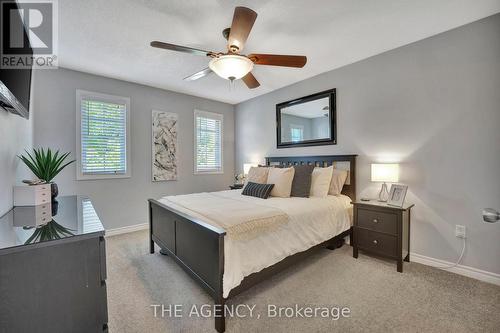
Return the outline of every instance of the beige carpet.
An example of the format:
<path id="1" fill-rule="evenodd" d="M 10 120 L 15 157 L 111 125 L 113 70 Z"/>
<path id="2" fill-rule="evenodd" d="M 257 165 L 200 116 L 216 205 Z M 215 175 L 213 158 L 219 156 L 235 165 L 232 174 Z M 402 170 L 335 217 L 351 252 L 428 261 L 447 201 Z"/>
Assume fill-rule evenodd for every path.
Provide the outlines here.
<path id="1" fill-rule="evenodd" d="M 228 318 L 226 324 L 226 332 L 364 332 L 500 332 L 500 287 L 415 263 L 405 263 L 403 274 L 397 273 L 394 263 L 360 254 L 359 259 L 352 258 L 352 250 L 348 245 L 334 251 L 325 250 L 233 299 L 229 304 L 255 304 L 262 318 Z M 186 317 L 193 304 L 213 304 L 211 298 L 179 267 L 167 256 L 148 254 L 147 230 L 134 233 L 107 238 L 109 327 L 111 332 L 215 332 L 213 319 Z M 267 318 L 267 304 L 287 306 L 348 306 L 352 316 L 335 321 L 325 318 L 305 319 Z M 183 304 L 185 318 L 154 318 L 152 304 Z"/>

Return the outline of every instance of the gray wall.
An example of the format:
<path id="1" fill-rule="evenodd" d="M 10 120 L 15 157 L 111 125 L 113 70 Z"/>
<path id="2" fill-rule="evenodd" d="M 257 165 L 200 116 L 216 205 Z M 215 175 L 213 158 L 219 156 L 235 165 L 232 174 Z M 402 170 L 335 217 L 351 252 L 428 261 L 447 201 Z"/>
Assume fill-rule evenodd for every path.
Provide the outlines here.
<path id="1" fill-rule="evenodd" d="M 312 135 L 312 129 L 311 127 L 312 119 L 303 117 L 299 117 L 287 114 L 281 114 L 281 124 L 282 130 L 281 134 L 283 142 L 291 142 L 291 129 L 292 125 L 298 125 L 303 127 L 303 138 L 306 139 L 310 138 Z"/>
<path id="2" fill-rule="evenodd" d="M 324 138 L 328 138 L 330 135 L 330 118 L 328 117 L 319 117 L 315 118 L 312 118 L 311 124 L 312 130 L 312 134 L 313 138 L 319 139 Z"/>
<path id="3" fill-rule="evenodd" d="M 22 150 L 31 148 L 32 142 L 32 119 L 27 120 L 4 110 L 0 108 L 0 216 L 9 210 L 13 205 L 13 186 L 19 184 L 22 179 L 30 177 L 28 169 L 20 161 L 16 156 L 24 151 Z"/>
<path id="4" fill-rule="evenodd" d="M 127 179 L 91 180 L 76 181 L 76 172 L 74 163 L 55 178 L 62 195 L 75 194 L 83 194 L 91 197 L 107 229 L 127 226 L 147 222 L 147 199 L 160 197 L 166 195 L 219 190 L 225 189 L 233 182 L 234 170 L 234 107 L 231 105 L 191 96 L 65 69 L 38 71 L 34 78 L 34 106 L 35 110 L 34 131 L 34 146 L 50 147 L 73 152 L 72 158 L 76 149 L 75 125 L 76 127 L 75 90 L 80 89 L 121 96 L 130 97 L 131 103 L 131 135 L 132 177 Z M 224 114 L 224 175 L 193 175 L 193 149 L 194 133 L 193 116 L 194 108 Z M 178 162 L 178 180 L 167 182 L 151 182 L 151 109 L 179 113 Z"/>
<path id="5" fill-rule="evenodd" d="M 401 163 L 401 182 L 409 185 L 408 200 L 416 204 L 412 218 L 412 251 L 423 255 L 454 262 L 459 257 L 462 241 L 454 236 L 455 223 L 467 226 L 467 249 L 462 264 L 500 274 L 500 224 L 482 223 L 481 212 L 483 207 L 500 208 L 500 15 L 496 15 L 450 31 L 323 74 L 237 105 L 236 110 L 236 165 L 240 171 L 244 162 L 263 162 L 266 155 L 301 155 L 359 153 L 358 178 L 358 195 L 375 196 L 379 186 L 370 182 L 370 161 L 395 161 Z M 275 124 L 275 104 L 331 88 L 337 88 L 338 145 L 306 148 L 276 149 Z"/>

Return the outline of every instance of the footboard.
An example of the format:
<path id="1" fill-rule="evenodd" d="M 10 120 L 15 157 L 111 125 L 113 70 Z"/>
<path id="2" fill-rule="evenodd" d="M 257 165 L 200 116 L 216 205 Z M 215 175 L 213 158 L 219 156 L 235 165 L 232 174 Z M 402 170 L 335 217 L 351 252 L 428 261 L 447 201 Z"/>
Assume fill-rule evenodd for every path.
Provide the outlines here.
<path id="1" fill-rule="evenodd" d="M 213 297 L 217 304 L 223 302 L 222 295 L 222 281 L 224 270 L 224 239 L 225 231 L 198 220 L 192 218 L 153 199 L 149 199 L 150 247 L 150 253 L 154 253 L 154 242 L 170 256 Z"/>

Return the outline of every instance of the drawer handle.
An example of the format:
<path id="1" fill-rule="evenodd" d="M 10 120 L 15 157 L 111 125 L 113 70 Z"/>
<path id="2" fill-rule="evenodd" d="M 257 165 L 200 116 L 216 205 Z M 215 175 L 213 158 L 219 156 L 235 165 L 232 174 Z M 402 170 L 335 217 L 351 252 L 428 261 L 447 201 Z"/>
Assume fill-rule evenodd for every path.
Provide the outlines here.
<path id="1" fill-rule="evenodd" d="M 378 241 L 377 240 L 373 240 L 373 244 L 377 245 L 378 243 Z"/>
<path id="2" fill-rule="evenodd" d="M 373 218 L 373 223 L 378 223 L 379 221 L 379 220 L 375 218 L 374 220 Z"/>

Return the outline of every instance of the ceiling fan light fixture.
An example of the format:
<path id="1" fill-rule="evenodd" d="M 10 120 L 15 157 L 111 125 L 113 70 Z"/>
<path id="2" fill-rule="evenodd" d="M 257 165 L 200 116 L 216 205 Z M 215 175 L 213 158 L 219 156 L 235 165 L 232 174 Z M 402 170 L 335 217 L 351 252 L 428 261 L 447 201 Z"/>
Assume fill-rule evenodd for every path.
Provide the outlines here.
<path id="1" fill-rule="evenodd" d="M 252 71 L 254 64 L 251 60 L 244 56 L 236 55 L 228 54 L 230 55 L 222 55 L 212 59 L 209 64 L 209 68 L 219 76 L 225 79 L 231 80 L 239 79 L 243 77 L 247 74 Z"/>
<path id="2" fill-rule="evenodd" d="M 280 66 L 284 67 L 303 68 L 307 61 L 307 57 L 299 55 L 259 54 L 253 54 L 241 55 L 240 53 L 243 49 L 257 17 L 257 13 L 248 7 L 237 6 L 234 11 L 233 18 L 231 26 L 223 30 L 222 35 L 227 41 L 226 50 L 221 52 L 215 52 L 179 45 L 157 41 L 152 41 L 150 44 L 152 47 L 195 55 L 208 57 L 210 58 L 209 67 L 184 78 L 184 80 L 191 81 L 197 80 L 206 76 L 212 73 L 216 73 L 220 77 L 227 80 L 233 81 L 241 78 L 243 82 L 249 89 L 255 89 L 261 85 L 251 72 L 254 65 Z"/>

